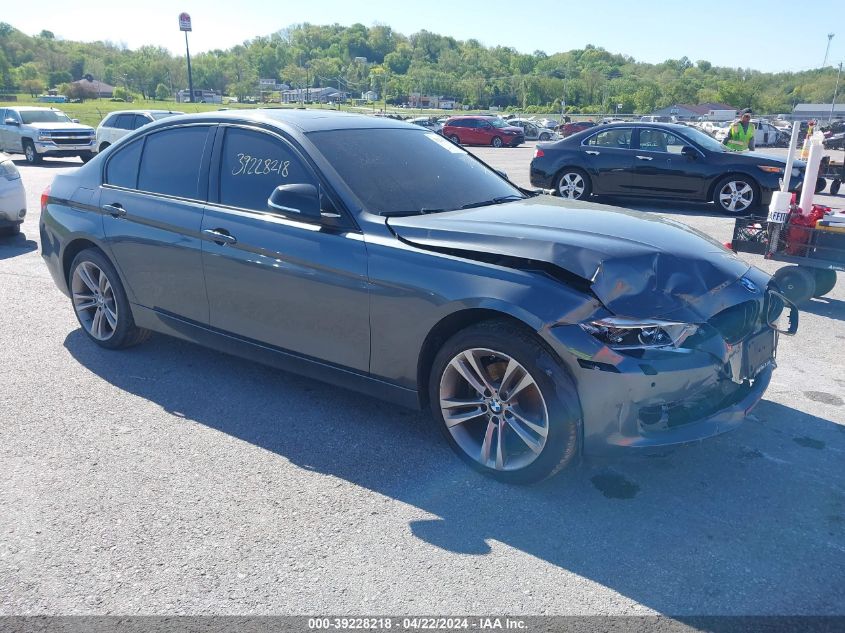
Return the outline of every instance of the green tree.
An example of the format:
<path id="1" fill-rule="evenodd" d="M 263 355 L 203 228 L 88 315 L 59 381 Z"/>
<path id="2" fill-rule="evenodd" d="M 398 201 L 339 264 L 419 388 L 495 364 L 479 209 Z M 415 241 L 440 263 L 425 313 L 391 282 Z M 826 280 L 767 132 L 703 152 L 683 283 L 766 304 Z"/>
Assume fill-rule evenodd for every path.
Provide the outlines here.
<path id="1" fill-rule="evenodd" d="M 167 100 L 172 98 L 170 91 L 166 85 L 160 82 L 156 87 L 155 92 L 155 99 L 162 101 Z"/>

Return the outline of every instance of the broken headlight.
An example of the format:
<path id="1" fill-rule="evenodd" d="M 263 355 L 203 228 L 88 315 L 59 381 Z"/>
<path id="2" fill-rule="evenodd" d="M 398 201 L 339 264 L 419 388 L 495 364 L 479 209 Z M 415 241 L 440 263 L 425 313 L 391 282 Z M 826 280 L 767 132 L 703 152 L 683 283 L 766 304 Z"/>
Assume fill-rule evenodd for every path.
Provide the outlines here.
<path id="1" fill-rule="evenodd" d="M 697 331 L 698 325 L 653 319 L 635 319 L 620 317 L 611 317 L 603 319 L 579 324 L 583 329 L 603 343 L 613 348 L 622 349 L 636 349 L 679 346 L 690 336 Z"/>

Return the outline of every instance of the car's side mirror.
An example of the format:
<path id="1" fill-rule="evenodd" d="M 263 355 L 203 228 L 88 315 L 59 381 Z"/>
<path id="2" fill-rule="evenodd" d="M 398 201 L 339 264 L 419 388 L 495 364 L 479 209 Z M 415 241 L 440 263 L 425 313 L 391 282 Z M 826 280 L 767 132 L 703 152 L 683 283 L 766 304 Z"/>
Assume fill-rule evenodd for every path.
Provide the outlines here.
<path id="1" fill-rule="evenodd" d="M 322 195 L 318 187 L 308 184 L 288 184 L 278 186 L 273 192 L 267 202 L 269 208 L 273 210 L 284 214 L 289 217 L 299 219 L 305 222 L 317 223 L 329 226 L 340 226 L 342 222 L 342 216 L 328 197 Z"/>
<path id="2" fill-rule="evenodd" d="M 694 147 L 690 146 L 683 146 L 681 149 L 681 154 L 689 158 L 693 159 L 698 158 L 698 151 Z"/>
<path id="3" fill-rule="evenodd" d="M 18 126 L 19 122 L 16 120 L 12 118 L 7 118 L 4 120 L 4 124 L 7 125 Z"/>
<path id="4" fill-rule="evenodd" d="M 73 118 L 75 119 L 71 119 L 72 123 L 78 124 L 80 122 L 79 119 Z"/>
<path id="5" fill-rule="evenodd" d="M 300 219 L 307 222 L 318 222 L 320 218 L 320 206 L 319 191 L 314 185 L 306 184 L 285 184 L 277 187 L 272 193 L 267 202 L 269 208 L 273 210 L 294 218 Z"/>

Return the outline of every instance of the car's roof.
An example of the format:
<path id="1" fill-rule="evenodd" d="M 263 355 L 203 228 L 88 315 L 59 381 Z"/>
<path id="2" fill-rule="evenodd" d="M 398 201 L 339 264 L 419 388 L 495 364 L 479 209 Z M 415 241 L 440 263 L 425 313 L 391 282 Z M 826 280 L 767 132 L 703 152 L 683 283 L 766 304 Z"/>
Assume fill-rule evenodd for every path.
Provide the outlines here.
<path id="1" fill-rule="evenodd" d="M 181 111 L 168 110 L 162 109 L 132 109 L 130 110 L 115 110 L 110 114 L 153 114 L 164 113 L 181 114 L 185 113 Z"/>
<path id="2" fill-rule="evenodd" d="M 58 108 L 53 107 L 35 106 L 5 106 L 6 109 L 9 109 L 21 111 L 25 110 L 28 111 L 56 111 L 63 112 Z"/>
<path id="3" fill-rule="evenodd" d="M 419 126 L 387 117 L 377 117 L 360 114 L 327 110 L 314 110 L 287 108 L 258 108 L 254 109 L 242 109 L 180 115 L 165 118 L 149 126 L 166 126 L 181 122 L 197 121 L 224 122 L 251 122 L 292 127 L 306 133 L 320 131 L 347 129 L 375 129 L 394 128 L 419 129 Z"/>
<path id="4" fill-rule="evenodd" d="M 474 119 L 481 118 L 488 119 L 501 118 L 496 115 L 454 115 L 449 118 L 458 119 Z"/>

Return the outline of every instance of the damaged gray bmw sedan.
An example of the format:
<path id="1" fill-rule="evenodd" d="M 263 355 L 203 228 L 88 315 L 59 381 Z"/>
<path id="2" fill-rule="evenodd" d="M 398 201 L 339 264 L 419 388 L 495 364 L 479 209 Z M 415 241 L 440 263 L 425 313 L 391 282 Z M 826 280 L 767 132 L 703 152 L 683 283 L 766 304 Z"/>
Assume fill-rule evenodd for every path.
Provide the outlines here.
<path id="1" fill-rule="evenodd" d="M 555 474 L 581 455 L 643 449 L 695 441 L 736 428 L 763 395 L 773 373 L 779 331 L 795 332 L 798 312 L 779 295 L 767 274 L 744 263 L 720 244 L 682 224 L 630 211 L 536 195 L 517 187 L 458 146 L 423 128 L 398 121 L 322 111 L 257 110 L 177 116 L 144 127 L 114 144 L 71 175 L 59 175 L 42 197 L 41 238 L 44 258 L 56 284 L 69 298 L 83 331 L 97 345 L 114 350 L 140 343 L 154 330 L 418 409 L 429 406 L 447 441 L 461 458 L 482 472 L 508 482 L 533 482 Z"/>

